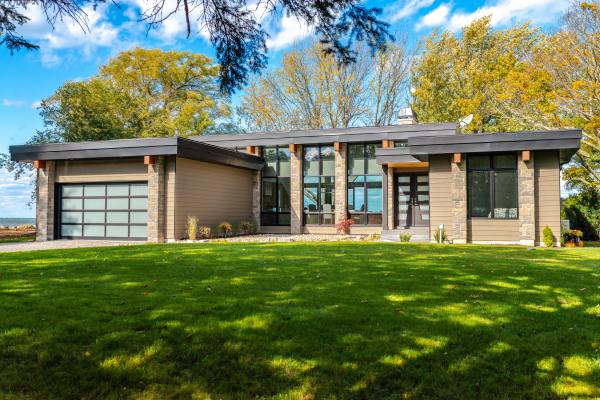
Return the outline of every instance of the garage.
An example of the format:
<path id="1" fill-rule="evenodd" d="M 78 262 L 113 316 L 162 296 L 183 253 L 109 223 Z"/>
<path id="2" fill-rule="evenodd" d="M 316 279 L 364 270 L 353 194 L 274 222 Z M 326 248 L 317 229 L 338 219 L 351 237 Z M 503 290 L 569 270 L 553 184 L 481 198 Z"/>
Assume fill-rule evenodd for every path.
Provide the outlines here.
<path id="1" fill-rule="evenodd" d="M 64 239 L 116 239 L 147 240 L 148 202 L 148 182 L 132 182 L 125 183 L 59 184 L 59 189 L 57 217 L 58 217 L 58 237 Z"/>

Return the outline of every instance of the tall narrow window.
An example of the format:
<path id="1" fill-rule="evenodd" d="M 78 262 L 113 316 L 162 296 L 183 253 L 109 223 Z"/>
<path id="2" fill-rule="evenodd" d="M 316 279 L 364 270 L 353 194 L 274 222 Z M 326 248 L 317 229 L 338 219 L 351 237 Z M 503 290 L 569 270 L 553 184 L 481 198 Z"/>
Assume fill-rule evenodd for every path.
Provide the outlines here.
<path id="1" fill-rule="evenodd" d="M 518 218 L 518 193 L 517 170 L 517 154 L 503 154 L 494 156 L 482 155 L 467 156 L 467 185 L 469 218 L 485 218 L 514 219 Z"/>
<path id="2" fill-rule="evenodd" d="M 262 154 L 266 162 L 262 177 L 262 202 L 261 225 L 266 226 L 275 226 L 279 225 L 286 226 L 290 225 L 291 212 L 290 191 L 291 162 L 289 149 L 285 147 L 275 147 L 273 148 L 263 148 Z"/>
<path id="3" fill-rule="evenodd" d="M 376 161 L 375 149 L 383 147 L 380 143 L 376 144 L 357 144 L 348 145 L 348 210 L 350 217 L 358 226 L 373 225 L 382 225 L 382 212 L 383 208 L 382 191 L 382 167 Z"/>
<path id="4" fill-rule="evenodd" d="M 304 147 L 303 152 L 303 198 L 304 220 L 304 225 L 333 225 L 335 221 L 335 149 L 331 146 L 322 146 L 318 147 Z"/>

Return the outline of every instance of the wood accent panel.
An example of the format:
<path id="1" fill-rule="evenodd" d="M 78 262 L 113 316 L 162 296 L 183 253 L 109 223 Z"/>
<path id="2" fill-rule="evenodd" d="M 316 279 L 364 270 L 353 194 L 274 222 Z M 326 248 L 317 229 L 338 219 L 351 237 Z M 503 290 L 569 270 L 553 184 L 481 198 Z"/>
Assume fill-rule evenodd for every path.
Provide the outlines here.
<path id="1" fill-rule="evenodd" d="M 175 206 L 176 202 L 175 195 L 176 169 L 176 157 L 166 157 L 165 160 L 165 225 L 164 223 L 165 231 L 165 239 L 174 239 L 175 215 Z"/>
<path id="2" fill-rule="evenodd" d="M 555 151 L 545 151 L 543 152 L 535 152 L 534 156 L 535 196 L 535 242 L 537 246 L 543 243 L 543 230 L 547 224 L 552 230 L 555 243 L 560 243 L 560 183 L 559 154 Z"/>
<path id="3" fill-rule="evenodd" d="M 522 160 L 525 161 L 530 161 L 530 151 L 523 151 L 522 154 Z"/>
<path id="4" fill-rule="evenodd" d="M 39 161 L 34 161 L 34 168 L 39 169 L 41 168 L 42 169 L 46 168 L 46 162 L 45 160 L 41 160 Z"/>
<path id="5" fill-rule="evenodd" d="M 246 149 L 247 154 L 252 154 L 254 155 L 256 151 L 256 147 L 254 146 L 247 146 Z"/>
<path id="6" fill-rule="evenodd" d="M 241 169 L 213 164 L 177 157 L 176 164 L 175 197 L 174 239 L 182 239 L 185 235 L 185 226 L 188 215 L 195 215 L 198 219 L 198 226 L 205 226 L 210 227 L 213 223 L 226 221 L 230 223 L 234 220 L 247 221 L 252 221 L 253 172 Z"/>
<path id="7" fill-rule="evenodd" d="M 341 151 L 342 145 L 343 144 L 339 142 L 335 142 L 334 145 L 334 150 L 337 151 Z"/>
<path id="8" fill-rule="evenodd" d="M 430 199 L 430 237 L 433 238 L 437 227 L 443 222 L 448 238 L 453 240 L 452 217 L 452 182 L 451 159 L 451 155 L 431 155 L 429 161 Z"/>
<path id="9" fill-rule="evenodd" d="M 519 219 L 467 219 L 467 242 L 519 242 L 520 238 L 519 229 Z"/>
<path id="10" fill-rule="evenodd" d="M 155 156 L 153 155 L 149 155 L 151 156 L 144 156 L 144 164 L 147 165 L 155 165 Z"/>
<path id="11" fill-rule="evenodd" d="M 85 160 L 72 160 L 56 161 L 56 168 L 57 182 L 66 183 L 99 182 L 138 181 L 148 181 L 148 166 L 144 164 L 142 156 L 134 158 L 99 159 Z"/>
<path id="12" fill-rule="evenodd" d="M 295 153 L 297 152 L 298 146 L 295 144 L 290 144 L 289 146 L 289 150 L 291 153 Z"/>
<path id="13" fill-rule="evenodd" d="M 455 153 L 454 156 L 454 163 L 459 164 L 461 163 L 461 153 Z"/>
<path id="14" fill-rule="evenodd" d="M 417 162 L 415 163 L 393 163 L 387 164 L 389 168 L 390 167 L 395 168 L 393 169 L 400 168 L 411 168 L 411 170 L 405 172 L 416 172 L 420 169 L 424 171 L 428 171 L 429 163 L 425 162 Z"/>
<path id="15" fill-rule="evenodd" d="M 393 147 L 390 140 L 383 140 L 382 143 L 382 147 L 385 148 L 389 148 Z"/>

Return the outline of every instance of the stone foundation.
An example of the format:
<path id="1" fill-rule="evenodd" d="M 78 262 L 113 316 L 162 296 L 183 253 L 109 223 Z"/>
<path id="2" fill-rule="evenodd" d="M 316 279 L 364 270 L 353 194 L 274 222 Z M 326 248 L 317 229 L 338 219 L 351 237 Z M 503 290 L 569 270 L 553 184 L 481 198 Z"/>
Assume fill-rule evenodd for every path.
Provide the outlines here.
<path id="1" fill-rule="evenodd" d="M 518 152 L 518 187 L 519 219 L 519 223 L 520 245 L 533 247 L 535 244 L 535 189 L 534 160 L 534 151 L 530 155 L 530 161 L 522 161 L 522 152 Z"/>
<path id="2" fill-rule="evenodd" d="M 462 156 L 462 162 L 458 164 L 451 160 L 452 184 L 452 223 L 453 243 L 460 244 L 466 244 L 467 240 L 467 184 L 466 161 L 464 153 Z"/>
<path id="3" fill-rule="evenodd" d="M 154 243 L 164 243 L 165 239 L 164 233 L 165 229 L 165 156 L 156 156 L 154 165 L 148 165 L 148 225 L 147 229 L 148 241 Z"/>
<path id="4" fill-rule="evenodd" d="M 54 240 L 54 217 L 55 191 L 56 169 L 54 161 L 46 161 L 46 168 L 37 168 L 37 185 L 36 208 L 36 239 L 40 241 Z"/>

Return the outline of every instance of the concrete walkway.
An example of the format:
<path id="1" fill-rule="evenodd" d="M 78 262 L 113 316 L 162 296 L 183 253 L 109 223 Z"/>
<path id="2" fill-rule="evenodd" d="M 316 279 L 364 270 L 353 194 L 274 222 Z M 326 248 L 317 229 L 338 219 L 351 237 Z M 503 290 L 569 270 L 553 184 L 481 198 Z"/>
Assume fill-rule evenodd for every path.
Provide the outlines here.
<path id="1" fill-rule="evenodd" d="M 73 248 L 96 247 L 145 244 L 147 242 L 135 241 L 110 241 L 88 240 L 54 240 L 56 241 L 34 242 L 0 243 L 0 253 L 7 252 L 32 251 L 41 250 L 66 249 Z"/>

